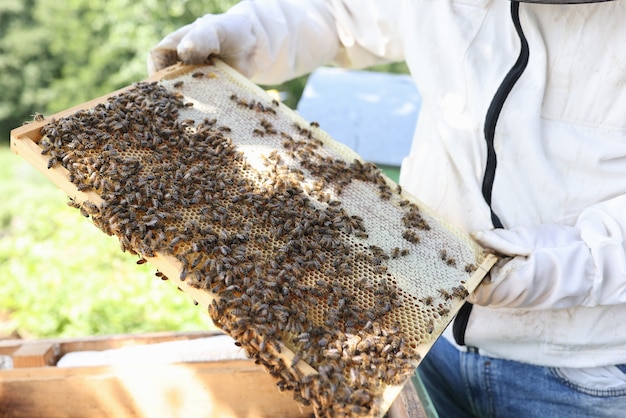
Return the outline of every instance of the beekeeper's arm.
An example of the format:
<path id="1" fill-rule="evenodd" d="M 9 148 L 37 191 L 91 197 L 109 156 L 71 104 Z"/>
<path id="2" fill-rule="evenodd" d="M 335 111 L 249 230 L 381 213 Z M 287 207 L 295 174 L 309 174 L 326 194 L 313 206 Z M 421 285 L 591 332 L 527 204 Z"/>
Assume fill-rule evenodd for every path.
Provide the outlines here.
<path id="1" fill-rule="evenodd" d="M 489 280 L 481 285 L 470 299 L 473 303 L 495 307 L 542 309 L 556 309 L 583 306 L 605 305 L 626 303 L 626 196 L 619 196 L 594 205 L 581 212 L 574 226 L 556 225 L 542 225 L 475 232 L 474 236 L 480 244 L 512 258 L 503 259 L 491 272 Z"/>
<path id="2" fill-rule="evenodd" d="M 258 0 L 240 2 L 223 14 L 207 15 L 165 37 L 149 54 L 148 68 L 151 73 L 180 61 L 191 64 L 204 62 L 209 55 L 216 55 L 258 84 L 275 84 L 310 72 L 319 66 L 332 63 L 345 67 L 361 68 L 387 61 L 398 61 L 403 59 L 402 39 L 398 34 L 398 19 L 395 2 L 300 0 Z"/>

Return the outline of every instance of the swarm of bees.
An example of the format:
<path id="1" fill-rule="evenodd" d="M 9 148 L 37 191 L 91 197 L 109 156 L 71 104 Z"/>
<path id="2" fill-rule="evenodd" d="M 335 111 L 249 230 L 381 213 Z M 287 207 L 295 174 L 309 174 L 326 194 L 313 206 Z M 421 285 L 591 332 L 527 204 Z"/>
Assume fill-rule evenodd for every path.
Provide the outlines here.
<path id="1" fill-rule="evenodd" d="M 386 388 L 403 384 L 421 360 L 420 347 L 433 343 L 468 294 L 467 281 L 484 259 L 483 251 L 462 234 L 448 226 L 385 177 L 375 165 L 362 161 L 356 154 L 331 140 L 315 123 L 308 124 L 284 106 L 260 94 L 220 64 L 187 69 L 159 81 L 138 83 L 98 104 L 49 123 L 42 128 L 39 146 L 50 170 L 62 169 L 77 191 L 100 198 L 69 202 L 104 232 L 118 237 L 122 250 L 139 256 L 139 264 L 165 254 L 178 262 L 177 280 L 211 295 L 208 311 L 213 320 L 276 378 L 278 389 L 292 391 L 295 400 L 313 407 L 317 416 L 380 416 L 388 406 L 382 398 Z M 156 272 L 162 280 L 173 274 Z"/>

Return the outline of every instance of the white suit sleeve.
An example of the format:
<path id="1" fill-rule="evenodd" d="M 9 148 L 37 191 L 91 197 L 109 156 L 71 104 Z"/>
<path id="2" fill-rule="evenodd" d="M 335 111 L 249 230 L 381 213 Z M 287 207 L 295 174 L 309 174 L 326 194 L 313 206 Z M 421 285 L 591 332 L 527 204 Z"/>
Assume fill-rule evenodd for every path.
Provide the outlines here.
<path id="1" fill-rule="evenodd" d="M 484 306 L 532 309 L 559 309 L 582 306 L 608 305 L 626 303 L 626 196 L 620 196 L 592 206 L 582 211 L 574 226 L 542 225 L 501 230 L 478 231 L 473 235 L 480 244 L 512 258 L 505 259 L 492 269 L 489 280 L 482 284 L 470 298 L 471 302 Z"/>
<path id="2" fill-rule="evenodd" d="M 323 65 L 333 64 L 348 68 L 362 68 L 385 62 L 404 60 L 403 42 L 399 32 L 399 2 L 392 2 L 321 0 L 258 0 L 241 2 L 237 6 L 243 10 L 231 9 L 233 11 L 246 13 L 253 22 L 253 31 L 257 38 L 258 46 L 255 52 L 256 69 L 250 79 L 261 84 L 273 84 L 306 74 Z"/>
<path id="3" fill-rule="evenodd" d="M 345 67 L 360 68 L 383 62 L 403 60 L 402 42 L 398 27 L 399 6 L 370 1 L 302 0 L 257 0 L 240 2 L 221 15 L 206 15 L 166 37 L 151 51 L 148 64 L 150 73 L 176 61 L 176 57 L 186 63 L 200 63 L 210 54 L 218 54 L 228 63 L 258 84 L 275 84 L 310 72 L 321 65 L 334 64 Z"/>
<path id="4" fill-rule="evenodd" d="M 320 66 L 332 62 L 339 52 L 339 40 L 333 16 L 327 4 L 319 0 L 304 1 L 292 0 L 258 0 L 256 1 L 242 1 L 228 11 L 227 14 L 243 14 L 252 23 L 252 32 L 255 38 L 255 47 L 253 53 L 253 65 L 248 76 L 255 82 L 261 84 L 276 84 L 308 73 Z"/>
<path id="5" fill-rule="evenodd" d="M 626 196 L 623 195 L 592 206 L 583 211 L 577 220 L 577 226 L 581 232 L 581 238 L 589 248 L 593 263 L 593 270 L 592 281 L 588 295 L 583 304 L 589 306 L 600 304 L 613 304 L 626 303 Z"/>

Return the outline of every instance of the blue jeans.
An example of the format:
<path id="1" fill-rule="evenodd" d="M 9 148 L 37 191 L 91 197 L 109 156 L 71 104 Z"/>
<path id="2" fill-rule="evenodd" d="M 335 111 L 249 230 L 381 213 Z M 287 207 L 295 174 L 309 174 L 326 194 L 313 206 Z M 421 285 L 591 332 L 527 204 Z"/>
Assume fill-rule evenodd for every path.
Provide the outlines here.
<path id="1" fill-rule="evenodd" d="M 460 352 L 442 336 L 435 344 L 418 368 L 418 373 L 437 411 L 440 418 L 489 417 L 626 417 L 626 385 L 617 389 L 604 390 L 596 388 L 587 388 L 569 381 L 558 373 L 558 369 L 487 357 L 474 351 Z M 619 369 L 626 374 L 626 366 L 620 364 Z"/>

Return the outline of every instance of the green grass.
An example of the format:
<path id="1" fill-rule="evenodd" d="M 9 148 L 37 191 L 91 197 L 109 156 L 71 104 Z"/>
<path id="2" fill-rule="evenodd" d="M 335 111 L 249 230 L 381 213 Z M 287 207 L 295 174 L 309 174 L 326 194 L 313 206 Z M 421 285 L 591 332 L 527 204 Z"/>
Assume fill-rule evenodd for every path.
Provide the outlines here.
<path id="1" fill-rule="evenodd" d="M 102 334 L 167 331 L 206 330 L 214 327 L 207 313 L 194 306 L 189 297 L 154 276 L 155 269 L 148 264 L 136 265 L 136 257 L 121 251 L 116 238 L 107 236 L 94 226 L 76 210 L 67 206 L 65 194 L 21 158 L 11 153 L 8 147 L 0 147 L 0 195 L 4 199 L 0 205 L 0 319 L 0 336 L 15 331 L 25 337 L 78 336 Z"/>

